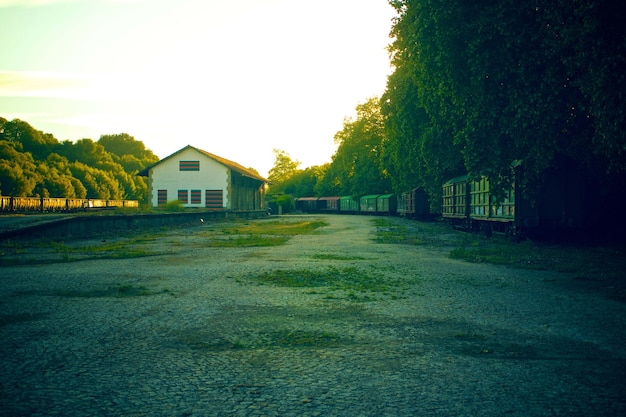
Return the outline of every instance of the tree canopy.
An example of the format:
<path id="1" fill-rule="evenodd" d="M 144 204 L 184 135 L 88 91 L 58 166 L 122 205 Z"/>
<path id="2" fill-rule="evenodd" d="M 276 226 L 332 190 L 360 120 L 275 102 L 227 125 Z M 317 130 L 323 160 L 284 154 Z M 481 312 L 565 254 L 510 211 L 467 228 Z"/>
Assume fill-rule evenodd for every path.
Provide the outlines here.
<path id="1" fill-rule="evenodd" d="M 362 195 L 370 193 L 385 193 L 391 191 L 391 180 L 382 163 L 382 145 L 384 136 L 383 121 L 378 98 L 370 98 L 369 100 L 356 106 L 357 119 L 345 118 L 343 125 L 343 129 L 337 132 L 334 139 L 338 146 L 330 164 L 326 169 L 324 177 L 317 187 L 318 195 Z"/>
<path id="2" fill-rule="evenodd" d="M 394 174 L 394 186 L 405 187 L 412 182 L 435 192 L 432 185 L 453 174 L 468 173 L 474 177 L 487 175 L 495 186 L 511 182 L 511 164 L 524 164 L 526 186 L 537 183 L 543 172 L 565 160 L 577 167 L 623 179 L 626 172 L 626 138 L 623 133 L 625 107 L 621 105 L 626 88 L 625 21 L 623 7 L 605 0 L 560 0 L 529 3 L 510 0 L 493 0 L 476 3 L 457 0 L 391 0 L 398 13 L 391 31 L 393 41 L 389 48 L 394 73 L 390 76 L 382 101 L 386 136 L 385 153 L 389 171 Z"/>
<path id="3" fill-rule="evenodd" d="M 98 142 L 88 139 L 82 139 L 75 142 L 65 141 L 59 142 L 53 135 L 36 130 L 26 122 L 16 119 L 9 121 L 0 117 L 0 193 L 4 195 L 79 198 L 124 199 L 137 199 L 142 202 L 147 201 L 147 185 L 145 179 L 136 175 L 138 171 L 158 161 L 158 157 L 128 134 L 110 135 L 103 135 Z"/>

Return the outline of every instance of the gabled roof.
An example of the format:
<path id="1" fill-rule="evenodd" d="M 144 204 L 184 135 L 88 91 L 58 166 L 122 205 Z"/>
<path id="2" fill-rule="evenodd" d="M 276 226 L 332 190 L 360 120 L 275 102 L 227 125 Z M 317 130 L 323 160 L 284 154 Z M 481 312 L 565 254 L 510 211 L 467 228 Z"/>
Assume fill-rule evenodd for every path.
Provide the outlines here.
<path id="1" fill-rule="evenodd" d="M 172 154 L 164 158 L 152 165 L 139 172 L 137 175 L 142 176 L 148 176 L 151 169 L 165 161 L 188 149 L 192 149 L 212 159 L 230 169 L 244 176 L 266 183 L 270 182 L 269 181 L 253 171 L 237 163 L 189 145 Z"/>

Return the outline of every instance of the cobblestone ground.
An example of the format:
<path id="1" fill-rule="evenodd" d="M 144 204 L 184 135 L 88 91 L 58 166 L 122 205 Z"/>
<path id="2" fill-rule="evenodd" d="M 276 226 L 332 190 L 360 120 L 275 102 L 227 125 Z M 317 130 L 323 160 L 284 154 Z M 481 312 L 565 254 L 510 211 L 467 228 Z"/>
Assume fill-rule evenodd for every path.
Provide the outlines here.
<path id="1" fill-rule="evenodd" d="M 626 306 L 572 280 L 572 275 L 510 269 L 450 260 L 444 250 L 422 246 L 386 245 L 371 241 L 375 227 L 370 218 L 330 216 L 321 232 L 292 238 L 287 245 L 271 248 L 210 248 L 203 245 L 200 228 L 172 231 L 147 244 L 167 248 L 163 255 L 133 259 L 103 260 L 0 268 L 0 415 L 131 416 L 626 416 Z M 332 269 L 383 278 L 388 285 L 375 291 L 262 285 L 254 278 L 261 272 L 283 270 L 325 270 Z"/>

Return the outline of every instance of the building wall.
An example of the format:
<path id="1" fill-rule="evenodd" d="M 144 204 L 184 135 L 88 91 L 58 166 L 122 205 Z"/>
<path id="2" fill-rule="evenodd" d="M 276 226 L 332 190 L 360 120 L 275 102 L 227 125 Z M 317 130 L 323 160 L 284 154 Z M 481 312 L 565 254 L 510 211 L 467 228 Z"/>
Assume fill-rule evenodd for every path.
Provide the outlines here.
<path id="1" fill-rule="evenodd" d="M 163 161 L 151 169 L 149 174 L 150 180 L 151 203 L 153 207 L 159 206 L 159 192 L 161 192 L 161 201 L 163 201 L 165 192 L 167 202 L 179 200 L 180 192 L 186 191 L 187 203 L 182 203 L 186 207 L 206 208 L 207 197 L 216 200 L 216 195 L 221 189 L 222 208 L 231 209 L 231 204 L 228 191 L 229 187 L 229 169 L 223 165 L 193 149 L 186 149 Z"/>
<path id="2" fill-rule="evenodd" d="M 264 206 L 265 189 L 264 184 L 258 181 L 241 175 L 235 172 L 231 172 L 231 186 L 229 191 L 229 195 L 233 206 L 237 210 L 261 210 Z"/>

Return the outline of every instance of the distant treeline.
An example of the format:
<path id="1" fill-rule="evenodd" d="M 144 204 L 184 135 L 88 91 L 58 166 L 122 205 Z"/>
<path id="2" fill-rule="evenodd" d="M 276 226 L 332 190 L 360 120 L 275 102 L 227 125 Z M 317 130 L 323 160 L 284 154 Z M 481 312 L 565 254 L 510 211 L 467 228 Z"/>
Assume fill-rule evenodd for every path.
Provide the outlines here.
<path id="1" fill-rule="evenodd" d="M 111 200 L 124 199 L 138 200 L 142 203 L 148 199 L 146 179 L 135 174 L 160 159 L 142 143 L 126 133 L 101 136 L 99 140 L 83 139 L 73 142 L 68 140 L 59 141 L 51 134 L 38 131 L 26 122 L 18 119 L 10 121 L 0 117 L 0 195 L 15 196 L 86 198 Z"/>

